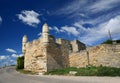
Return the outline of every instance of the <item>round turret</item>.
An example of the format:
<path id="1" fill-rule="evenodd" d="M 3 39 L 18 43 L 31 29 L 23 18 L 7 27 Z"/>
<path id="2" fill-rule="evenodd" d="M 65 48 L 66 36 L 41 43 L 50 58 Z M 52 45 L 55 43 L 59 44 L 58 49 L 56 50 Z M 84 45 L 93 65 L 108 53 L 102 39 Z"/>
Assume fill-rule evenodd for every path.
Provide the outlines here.
<path id="1" fill-rule="evenodd" d="M 49 33 L 49 28 L 47 24 L 48 23 L 45 23 L 42 28 L 42 32 L 45 33 Z"/>
<path id="2" fill-rule="evenodd" d="M 42 28 L 42 32 L 43 42 L 44 44 L 48 44 L 49 42 L 49 36 L 48 38 L 49 34 L 49 28 L 47 24 L 45 23 Z"/>
<path id="3" fill-rule="evenodd" d="M 23 41 L 21 42 L 26 43 L 28 40 L 26 35 L 25 34 L 23 37 Z"/>
<path id="4" fill-rule="evenodd" d="M 26 35 L 24 35 L 22 41 L 22 52 L 25 53 L 26 49 L 26 44 L 28 40 Z"/>

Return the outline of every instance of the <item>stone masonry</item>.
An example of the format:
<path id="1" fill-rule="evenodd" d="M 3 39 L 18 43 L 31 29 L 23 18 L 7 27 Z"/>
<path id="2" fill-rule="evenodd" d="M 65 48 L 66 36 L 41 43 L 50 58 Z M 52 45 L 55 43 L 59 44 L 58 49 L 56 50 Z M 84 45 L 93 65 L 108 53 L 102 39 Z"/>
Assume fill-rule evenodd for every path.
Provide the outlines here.
<path id="1" fill-rule="evenodd" d="M 120 69 L 120 44 L 112 45 L 107 44 L 103 44 L 101 45 L 88 48 L 86 48 L 88 49 L 77 53 L 72 53 L 69 55 L 70 67 L 85 67 L 87 65 L 101 66 L 99 65 L 114 67 L 119 67 Z"/>
<path id="2" fill-rule="evenodd" d="M 54 36 L 50 35 L 49 32 L 49 28 L 47 24 L 44 24 L 42 30 L 42 35 L 40 39 L 34 40 L 32 42 L 28 42 L 28 39 L 26 35 L 23 37 L 22 44 L 22 50 L 25 58 L 24 63 L 24 69 L 27 70 L 28 70 L 41 73 L 55 69 L 69 67 L 70 63 L 69 65 L 69 54 L 73 52 L 75 53 L 76 52 L 81 52 L 79 51 L 86 49 L 85 44 L 84 44 L 77 40 L 71 41 L 59 38 L 60 39 L 55 39 Z"/>

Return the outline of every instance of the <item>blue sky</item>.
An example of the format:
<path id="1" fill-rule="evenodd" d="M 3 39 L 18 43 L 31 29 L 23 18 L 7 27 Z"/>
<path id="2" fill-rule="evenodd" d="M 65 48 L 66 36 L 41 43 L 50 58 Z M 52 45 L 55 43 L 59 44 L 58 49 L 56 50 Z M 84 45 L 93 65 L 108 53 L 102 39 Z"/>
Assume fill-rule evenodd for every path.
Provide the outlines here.
<path id="1" fill-rule="evenodd" d="M 79 40 L 87 45 L 97 45 L 108 39 L 108 30 L 110 30 L 113 39 L 115 40 L 120 39 L 120 0 L 24 0 L 20 1 L 16 0 L 0 0 L 0 65 L 7 64 L 14 64 L 16 59 L 18 56 L 22 56 L 21 45 L 22 47 L 22 38 L 25 34 L 28 36 L 28 40 L 31 41 L 34 39 L 38 39 L 40 37 L 42 28 L 41 28 L 44 23 L 48 23 L 48 24 L 50 28 L 50 34 L 54 35 L 57 38 L 64 38 L 70 40 L 76 39 Z"/>

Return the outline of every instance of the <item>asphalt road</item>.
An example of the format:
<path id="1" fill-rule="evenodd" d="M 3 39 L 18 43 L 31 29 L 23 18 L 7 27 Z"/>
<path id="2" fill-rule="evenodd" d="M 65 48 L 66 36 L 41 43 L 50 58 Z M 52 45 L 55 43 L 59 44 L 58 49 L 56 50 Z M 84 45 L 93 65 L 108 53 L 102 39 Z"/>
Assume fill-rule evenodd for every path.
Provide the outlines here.
<path id="1" fill-rule="evenodd" d="M 0 83 L 120 83 L 120 77 L 88 77 L 84 76 L 86 77 L 82 77 L 80 76 L 81 77 L 67 76 L 52 76 L 36 75 L 27 75 L 21 74 L 15 71 L 15 67 L 9 67 L 1 69 L 0 70 Z"/>

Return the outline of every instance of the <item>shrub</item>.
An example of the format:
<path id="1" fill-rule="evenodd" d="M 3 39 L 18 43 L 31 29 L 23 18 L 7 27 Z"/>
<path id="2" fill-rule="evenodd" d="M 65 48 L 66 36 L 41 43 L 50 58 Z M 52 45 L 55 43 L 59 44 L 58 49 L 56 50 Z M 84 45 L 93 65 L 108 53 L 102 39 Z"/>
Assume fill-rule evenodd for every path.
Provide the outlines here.
<path id="1" fill-rule="evenodd" d="M 17 64 L 16 69 L 24 69 L 24 56 L 20 57 L 18 57 L 17 60 Z"/>
<path id="2" fill-rule="evenodd" d="M 67 67 L 69 68 L 57 69 L 56 69 L 52 71 L 46 72 L 45 75 L 51 74 L 52 75 L 65 75 L 69 74 L 69 71 L 73 71 L 78 69 L 74 67 Z"/>
<path id="3" fill-rule="evenodd" d="M 107 41 L 103 42 L 103 44 L 112 44 L 112 40 L 105 40 Z"/>
<path id="4" fill-rule="evenodd" d="M 69 75 L 69 73 L 70 71 L 74 71 L 78 72 L 74 75 L 79 76 L 120 76 L 120 68 L 111 67 L 101 66 L 103 65 L 97 67 L 93 66 L 88 66 L 80 68 L 71 67 L 67 68 L 52 70 L 54 71 L 47 72 L 44 74 L 57 75 Z"/>
<path id="5" fill-rule="evenodd" d="M 102 66 L 100 66 L 96 69 L 98 70 L 97 75 L 100 76 L 120 76 L 120 68 L 108 67 Z"/>

